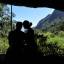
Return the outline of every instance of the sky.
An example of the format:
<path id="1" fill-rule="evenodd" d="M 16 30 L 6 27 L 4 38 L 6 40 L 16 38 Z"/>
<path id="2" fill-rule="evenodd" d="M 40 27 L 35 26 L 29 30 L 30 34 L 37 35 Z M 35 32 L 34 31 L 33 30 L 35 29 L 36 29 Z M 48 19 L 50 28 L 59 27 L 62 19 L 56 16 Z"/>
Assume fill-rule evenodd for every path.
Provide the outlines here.
<path id="1" fill-rule="evenodd" d="M 49 14 L 50 14 L 55 10 L 51 8 L 41 7 L 43 8 L 32 8 L 20 6 L 13 6 L 12 9 L 12 11 L 17 15 L 12 19 L 23 22 L 24 20 L 28 20 L 28 21 L 32 22 L 33 26 L 34 28 L 40 20 L 44 18 Z M 9 7 L 10 7 L 10 6 L 9 5 Z"/>

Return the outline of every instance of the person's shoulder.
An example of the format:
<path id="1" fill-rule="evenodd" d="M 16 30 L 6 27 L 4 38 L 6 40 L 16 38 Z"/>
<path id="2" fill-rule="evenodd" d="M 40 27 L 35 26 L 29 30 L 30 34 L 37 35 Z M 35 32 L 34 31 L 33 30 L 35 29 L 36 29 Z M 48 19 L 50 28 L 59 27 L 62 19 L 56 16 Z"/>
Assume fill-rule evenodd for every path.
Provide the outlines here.
<path id="1" fill-rule="evenodd" d="M 13 31 L 10 31 L 8 37 L 11 37 L 13 33 Z"/>
<path id="2" fill-rule="evenodd" d="M 31 27 L 29 31 L 34 32 L 34 31 Z"/>
<path id="3" fill-rule="evenodd" d="M 16 31 L 10 31 L 9 34 L 12 34 Z"/>
<path id="4" fill-rule="evenodd" d="M 22 34 L 24 34 L 24 32 L 22 31 L 19 32 Z"/>

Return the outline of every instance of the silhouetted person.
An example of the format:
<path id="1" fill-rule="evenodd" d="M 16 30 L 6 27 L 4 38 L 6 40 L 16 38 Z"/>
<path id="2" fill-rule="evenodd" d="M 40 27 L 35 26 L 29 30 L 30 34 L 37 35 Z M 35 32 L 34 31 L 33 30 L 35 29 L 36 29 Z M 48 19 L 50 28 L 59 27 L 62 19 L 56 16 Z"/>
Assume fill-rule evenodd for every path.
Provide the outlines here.
<path id="1" fill-rule="evenodd" d="M 34 31 L 31 27 L 32 25 L 33 24 L 28 21 L 26 19 L 23 23 L 24 28 L 26 29 L 25 34 L 25 39 L 24 37 L 25 41 L 24 43 L 25 47 L 25 58 L 30 59 L 27 61 L 31 61 L 29 60 L 33 61 L 35 58 L 37 54 L 36 50 L 37 52 L 37 44 L 35 43 L 34 36 Z"/>
<path id="2" fill-rule="evenodd" d="M 21 60 L 21 56 L 22 54 L 21 53 L 23 45 L 24 37 L 23 39 L 24 35 L 24 34 L 21 30 L 22 26 L 22 22 L 17 22 L 16 27 L 16 29 L 15 30 L 10 32 L 8 37 L 9 43 L 9 47 L 7 51 L 5 60 L 6 64 L 19 64 Z"/>

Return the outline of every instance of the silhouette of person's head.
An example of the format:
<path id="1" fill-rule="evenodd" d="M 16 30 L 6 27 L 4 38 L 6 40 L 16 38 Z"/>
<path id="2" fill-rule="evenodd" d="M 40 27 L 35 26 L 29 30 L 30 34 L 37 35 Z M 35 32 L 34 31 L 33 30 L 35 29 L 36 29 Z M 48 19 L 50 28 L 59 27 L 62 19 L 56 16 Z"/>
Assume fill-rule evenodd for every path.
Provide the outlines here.
<path id="1" fill-rule="evenodd" d="M 29 28 L 32 26 L 32 23 L 27 20 L 26 19 L 23 23 L 24 28 L 28 29 Z"/>
<path id="2" fill-rule="evenodd" d="M 16 25 L 16 30 L 21 30 L 22 26 L 22 22 L 17 22 Z"/>

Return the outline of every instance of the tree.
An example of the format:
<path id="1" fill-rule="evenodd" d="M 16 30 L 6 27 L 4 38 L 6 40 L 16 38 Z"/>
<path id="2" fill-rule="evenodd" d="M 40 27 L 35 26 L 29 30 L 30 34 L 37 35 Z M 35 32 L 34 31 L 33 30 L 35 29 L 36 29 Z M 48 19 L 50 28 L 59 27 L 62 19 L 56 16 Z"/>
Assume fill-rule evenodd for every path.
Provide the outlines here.
<path id="1" fill-rule="evenodd" d="M 11 29 L 11 13 L 9 8 L 8 5 L 2 4 L 0 4 L 0 22 L 1 32 L 4 34 L 8 34 L 8 33 Z M 12 18 L 16 16 L 15 15 L 12 11 Z"/>

